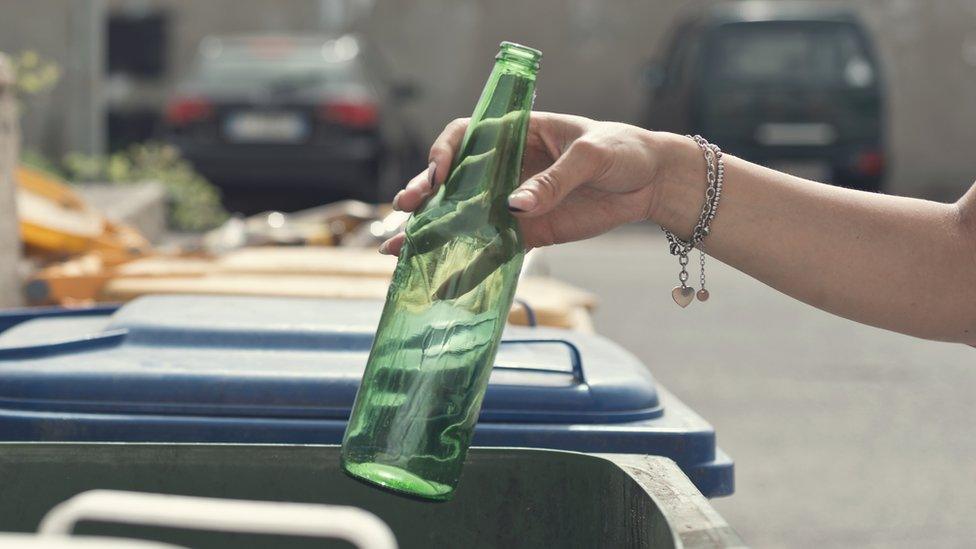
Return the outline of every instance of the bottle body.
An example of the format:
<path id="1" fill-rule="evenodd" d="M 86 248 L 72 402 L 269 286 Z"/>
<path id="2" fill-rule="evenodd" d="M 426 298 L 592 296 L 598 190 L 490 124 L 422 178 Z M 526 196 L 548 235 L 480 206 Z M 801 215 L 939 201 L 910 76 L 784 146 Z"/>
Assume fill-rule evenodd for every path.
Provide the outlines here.
<path id="1" fill-rule="evenodd" d="M 342 464 L 348 474 L 399 492 L 430 499 L 449 499 L 455 489 L 475 425 L 503 329 L 509 313 L 524 253 L 516 221 L 507 208 L 507 196 L 519 183 L 522 155 L 535 86 L 538 52 L 510 44 L 535 56 L 535 66 L 522 58 L 505 59 L 505 44 L 482 94 L 447 180 L 423 209 L 409 220 L 404 244 L 343 443 Z"/>

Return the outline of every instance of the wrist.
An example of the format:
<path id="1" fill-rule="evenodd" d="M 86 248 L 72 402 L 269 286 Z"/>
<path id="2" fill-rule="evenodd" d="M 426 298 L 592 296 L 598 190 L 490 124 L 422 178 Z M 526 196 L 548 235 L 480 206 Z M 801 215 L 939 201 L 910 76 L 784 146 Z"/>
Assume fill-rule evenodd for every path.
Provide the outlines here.
<path id="1" fill-rule="evenodd" d="M 650 145 L 658 164 L 658 168 L 651 182 L 654 192 L 650 193 L 651 201 L 648 207 L 648 219 L 684 239 L 689 238 L 692 230 L 696 224 L 702 207 L 702 202 L 707 184 L 706 168 L 700 148 L 692 139 L 677 134 L 661 132 L 651 132 Z"/>

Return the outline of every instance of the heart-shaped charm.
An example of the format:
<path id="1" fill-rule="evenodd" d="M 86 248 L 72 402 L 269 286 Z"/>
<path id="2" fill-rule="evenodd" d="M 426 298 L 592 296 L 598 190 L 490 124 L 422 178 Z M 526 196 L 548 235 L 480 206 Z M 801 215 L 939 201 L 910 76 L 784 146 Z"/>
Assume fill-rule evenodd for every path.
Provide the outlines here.
<path id="1" fill-rule="evenodd" d="M 685 308 L 693 301 L 695 294 L 694 288 L 677 286 L 672 291 L 672 296 L 674 300 L 680 307 Z"/>

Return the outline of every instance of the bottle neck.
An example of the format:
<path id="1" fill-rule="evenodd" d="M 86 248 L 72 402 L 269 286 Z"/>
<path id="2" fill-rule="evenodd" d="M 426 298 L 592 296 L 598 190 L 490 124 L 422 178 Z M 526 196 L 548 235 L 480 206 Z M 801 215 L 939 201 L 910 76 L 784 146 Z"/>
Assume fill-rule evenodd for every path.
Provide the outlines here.
<path id="1" fill-rule="evenodd" d="M 467 196 L 477 186 L 504 206 L 504 197 L 518 185 L 519 170 L 526 131 L 535 94 L 537 56 L 516 55 L 503 45 L 473 113 L 466 133 L 452 167 L 452 173 L 444 187 L 446 196 Z M 457 174 L 453 173 L 462 163 L 465 167 Z"/>

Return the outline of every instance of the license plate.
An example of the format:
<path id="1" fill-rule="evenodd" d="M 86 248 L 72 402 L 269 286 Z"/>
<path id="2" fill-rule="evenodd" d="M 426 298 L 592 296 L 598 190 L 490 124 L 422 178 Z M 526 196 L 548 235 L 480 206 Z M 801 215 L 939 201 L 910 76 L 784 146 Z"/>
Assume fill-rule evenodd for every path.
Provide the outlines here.
<path id="1" fill-rule="evenodd" d="M 307 137 L 308 131 L 308 124 L 305 118 L 298 113 L 264 112 L 244 112 L 230 115 L 226 119 L 224 129 L 225 134 L 228 139 L 235 142 L 263 142 L 290 143 L 303 141 Z"/>
<path id="2" fill-rule="evenodd" d="M 769 167 L 776 170 L 805 179 L 823 183 L 829 183 L 832 178 L 832 171 L 828 163 L 815 161 L 785 161 L 769 163 Z"/>
<path id="3" fill-rule="evenodd" d="M 834 143 L 837 138 L 837 133 L 834 127 L 828 124 L 820 123 L 767 123 L 759 126 L 756 131 L 756 139 L 760 144 L 770 146 L 826 146 Z"/>

